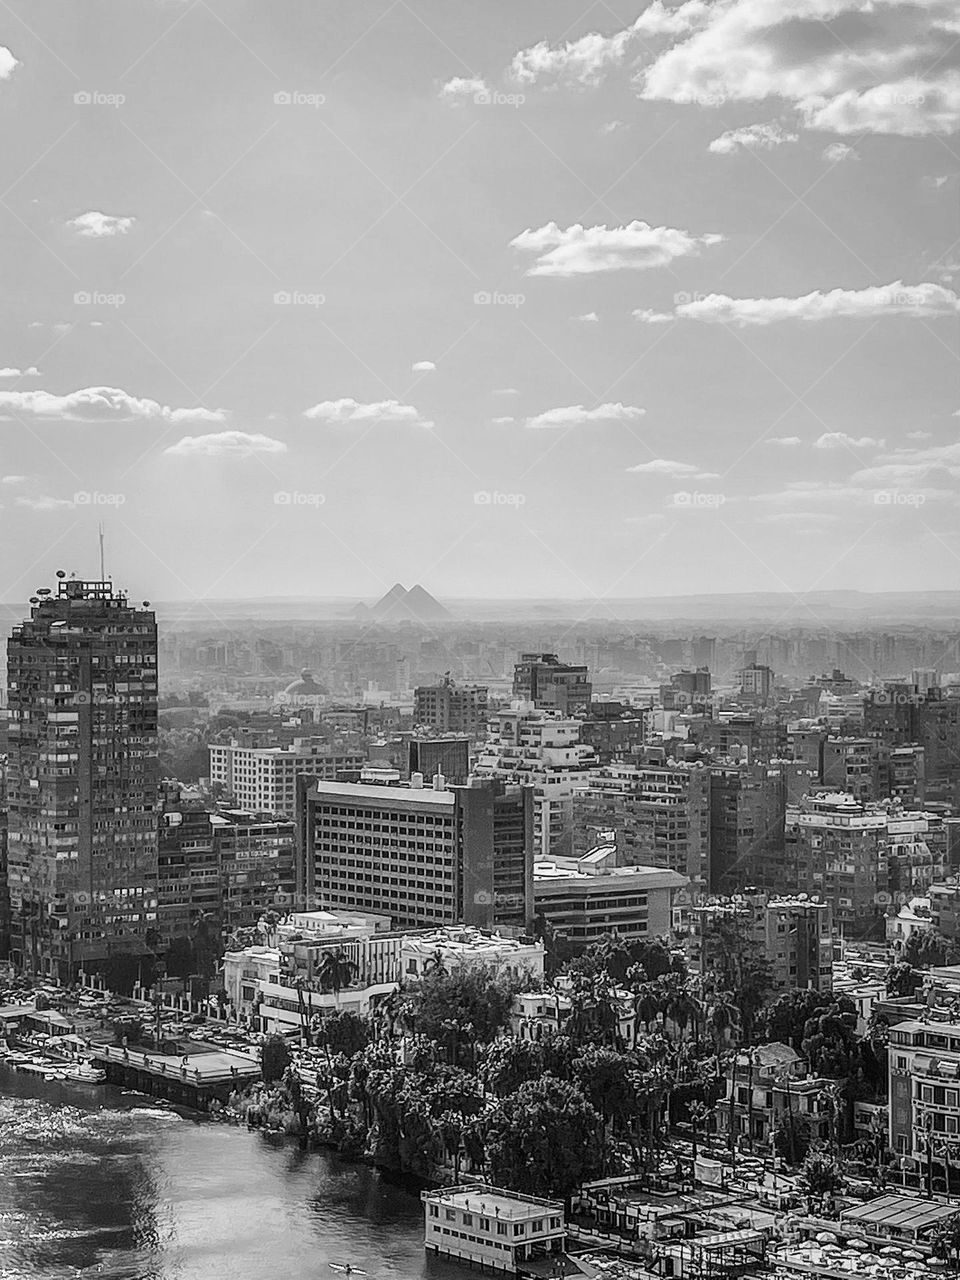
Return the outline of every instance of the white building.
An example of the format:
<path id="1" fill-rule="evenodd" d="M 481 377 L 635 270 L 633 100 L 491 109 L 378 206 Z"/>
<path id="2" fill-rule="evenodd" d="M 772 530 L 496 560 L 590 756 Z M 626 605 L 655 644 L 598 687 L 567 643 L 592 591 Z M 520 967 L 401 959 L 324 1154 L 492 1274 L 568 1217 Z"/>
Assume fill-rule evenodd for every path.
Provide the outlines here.
<path id="1" fill-rule="evenodd" d="M 428 932 L 404 935 L 401 947 L 401 973 L 397 979 L 415 979 L 438 964 L 448 971 L 455 965 L 467 963 L 484 963 L 499 973 L 543 979 L 545 948 L 541 941 L 523 941 L 465 926 L 454 926 L 432 930 Z"/>
<path id="2" fill-rule="evenodd" d="M 479 777 L 497 777 L 509 782 L 531 784 L 534 795 L 534 847 L 537 856 L 571 854 L 573 847 L 573 794 L 599 762 L 593 747 L 580 742 L 581 721 L 539 709 L 529 702 L 514 701 L 508 709 L 498 711 L 489 718 L 487 740 L 480 750 L 474 769 Z"/>
<path id="3" fill-rule="evenodd" d="M 562 991 L 553 989 L 549 991 L 520 993 L 514 999 L 510 1019 L 511 1032 L 517 1038 L 530 1041 L 538 1041 L 561 1032 L 570 1014 L 573 1003 L 570 996 Z M 630 992 L 619 989 L 615 992 L 617 1007 L 617 1038 L 626 1050 L 632 1049 L 636 1043 L 637 1029 L 637 1016 Z"/>
<path id="4" fill-rule="evenodd" d="M 504 1190 L 483 1183 L 423 1192 L 421 1197 L 425 1208 L 425 1246 L 427 1250 L 516 1274 L 524 1262 L 563 1254 L 566 1237 L 562 1203 Z"/>
<path id="5" fill-rule="evenodd" d="M 591 854 L 581 859 L 563 858 L 536 861 L 534 865 L 534 898 L 536 914 L 549 922 L 556 932 L 584 946 L 607 934 L 614 934 L 628 941 L 657 938 L 669 934 L 673 925 L 674 896 L 689 883 L 687 877 L 673 870 L 646 866 L 607 867 Z"/>
<path id="6" fill-rule="evenodd" d="M 211 786 L 220 785 L 236 802 L 238 807 L 249 812 L 278 814 L 294 818 L 296 806 L 296 781 L 298 777 L 334 781 L 342 772 L 359 770 L 367 763 L 364 754 L 339 748 L 322 739 L 298 739 L 289 747 L 251 747 L 234 740 L 227 744 L 209 744 Z"/>

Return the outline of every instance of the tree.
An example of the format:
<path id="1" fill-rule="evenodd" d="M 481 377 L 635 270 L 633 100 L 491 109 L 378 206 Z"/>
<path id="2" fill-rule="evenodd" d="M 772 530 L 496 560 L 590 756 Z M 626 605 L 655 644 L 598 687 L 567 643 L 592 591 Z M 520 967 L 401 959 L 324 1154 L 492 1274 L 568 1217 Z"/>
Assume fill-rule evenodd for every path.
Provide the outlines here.
<path id="1" fill-rule="evenodd" d="M 933 1233 L 930 1239 L 932 1250 L 935 1256 L 953 1265 L 955 1270 L 960 1270 L 960 1214 L 942 1223 Z"/>
<path id="2" fill-rule="evenodd" d="M 785 1043 L 800 1053 L 807 1023 L 818 1011 L 833 1004 L 836 999 L 830 990 L 821 991 L 805 989 L 796 989 L 782 994 L 768 1006 L 764 1013 L 763 1024 L 763 1036 L 766 1041 Z"/>
<path id="3" fill-rule="evenodd" d="M 369 1041 L 368 1023 L 356 1014 L 349 1011 L 335 1010 L 316 1018 L 316 1026 L 310 1026 L 317 1044 L 322 1044 L 330 1054 L 338 1054 L 351 1058 L 365 1048 Z"/>
<path id="4" fill-rule="evenodd" d="M 333 991 L 338 1002 L 340 990 L 350 985 L 359 968 L 346 954 L 341 947 L 334 950 L 324 950 L 321 963 L 316 975 L 318 983 L 323 991 Z"/>
<path id="5" fill-rule="evenodd" d="M 954 965 L 960 960 L 960 950 L 954 942 L 934 928 L 912 932 L 904 947 L 901 958 L 903 962 L 915 968 L 927 969 L 933 966 Z"/>
<path id="6" fill-rule="evenodd" d="M 701 1133 L 705 1134 L 707 1123 L 712 1113 L 711 1109 L 703 1102 L 695 1101 L 689 1106 L 688 1111 L 692 1134 L 692 1156 L 695 1166 L 698 1154 L 698 1137 Z"/>
<path id="7" fill-rule="evenodd" d="M 266 1084 L 271 1084 L 281 1079 L 292 1062 L 292 1058 L 288 1044 L 284 1037 L 278 1034 L 271 1034 L 266 1037 L 261 1045 L 260 1053 L 262 1078 Z"/>
<path id="8" fill-rule="evenodd" d="M 800 1163 L 806 1158 L 812 1144 L 812 1128 L 809 1119 L 789 1109 L 773 1134 L 773 1142 L 776 1152 L 786 1164 L 794 1166 Z"/>
<path id="9" fill-rule="evenodd" d="M 902 961 L 894 964 L 889 967 L 886 974 L 886 988 L 888 996 L 899 997 L 908 997 L 913 995 L 922 983 L 922 976 L 915 971 L 911 965 Z"/>
<path id="10" fill-rule="evenodd" d="M 403 1007 L 398 1016 L 435 1044 L 442 1046 L 449 1060 L 456 1063 L 462 1055 L 473 1056 L 476 1045 L 486 1045 L 507 1027 L 515 994 L 527 986 L 527 979 L 501 975 L 484 963 L 459 963 L 449 972 L 434 968 L 404 991 Z"/>
<path id="11" fill-rule="evenodd" d="M 858 1045 L 856 1008 L 848 998 L 840 995 L 831 1005 L 821 1009 L 809 1019 L 805 1027 L 801 1048 L 813 1073 L 837 1078 L 850 1076 Z"/>
<path id="12" fill-rule="evenodd" d="M 799 1188 L 807 1196 L 808 1202 L 818 1198 L 822 1200 L 840 1190 L 844 1184 L 844 1176 L 839 1162 L 829 1153 L 819 1150 L 810 1150 L 804 1160 L 798 1181 Z"/>
<path id="13" fill-rule="evenodd" d="M 598 1176 L 601 1168 L 599 1135 L 601 1118 L 575 1085 L 547 1076 L 540 1080 L 526 1083 L 511 1095 L 499 1101 L 488 1122 L 486 1147 L 493 1183 L 526 1194 L 556 1197 L 568 1200 L 583 1182 Z"/>

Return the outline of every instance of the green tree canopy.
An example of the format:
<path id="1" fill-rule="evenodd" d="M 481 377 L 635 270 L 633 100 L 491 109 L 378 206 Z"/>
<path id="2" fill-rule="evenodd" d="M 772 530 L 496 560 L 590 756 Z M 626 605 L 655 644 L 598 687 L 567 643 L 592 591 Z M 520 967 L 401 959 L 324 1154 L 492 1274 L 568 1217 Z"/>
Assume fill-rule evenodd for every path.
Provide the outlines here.
<path id="1" fill-rule="evenodd" d="M 601 1163 L 598 1139 L 601 1118 L 575 1085 L 545 1075 L 541 1080 L 528 1082 L 498 1103 L 489 1120 L 486 1147 L 492 1178 L 496 1184 L 527 1194 L 569 1198 L 583 1182 L 600 1175 Z"/>

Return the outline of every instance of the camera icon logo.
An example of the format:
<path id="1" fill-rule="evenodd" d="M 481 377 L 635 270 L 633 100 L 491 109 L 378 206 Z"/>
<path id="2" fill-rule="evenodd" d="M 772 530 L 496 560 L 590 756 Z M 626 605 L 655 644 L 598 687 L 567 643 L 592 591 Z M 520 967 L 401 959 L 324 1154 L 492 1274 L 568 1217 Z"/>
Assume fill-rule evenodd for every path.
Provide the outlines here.
<path id="1" fill-rule="evenodd" d="M 275 105 L 290 105 L 292 101 L 292 94 L 288 91 L 278 91 L 273 96 L 273 101 Z"/>
<path id="2" fill-rule="evenodd" d="M 92 98 L 90 91 L 78 91 L 73 96 L 73 101 L 75 105 L 90 105 Z"/>
<path id="3" fill-rule="evenodd" d="M 291 301 L 291 294 L 286 290 L 274 293 L 273 298 L 274 304 L 279 305 L 290 305 Z"/>
<path id="4" fill-rule="evenodd" d="M 473 496 L 473 500 L 476 505 L 490 505 L 493 497 L 489 491 L 476 491 Z"/>
<path id="5" fill-rule="evenodd" d="M 491 294 L 486 291 L 479 291 L 474 294 L 473 299 L 475 305 L 489 305 L 491 302 Z"/>
<path id="6" fill-rule="evenodd" d="M 92 300 L 91 295 L 88 291 L 77 291 L 73 296 L 73 301 L 75 305 L 90 305 Z"/>

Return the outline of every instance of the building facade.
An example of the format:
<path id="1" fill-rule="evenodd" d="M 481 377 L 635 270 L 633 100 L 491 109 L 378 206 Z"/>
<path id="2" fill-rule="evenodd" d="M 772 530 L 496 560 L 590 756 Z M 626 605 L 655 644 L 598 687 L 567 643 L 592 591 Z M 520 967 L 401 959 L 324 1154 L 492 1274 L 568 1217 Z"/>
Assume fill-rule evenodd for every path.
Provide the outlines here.
<path id="1" fill-rule="evenodd" d="M 236 739 L 228 743 L 209 745 L 211 787 L 220 787 L 238 808 L 247 812 L 280 815 L 290 818 L 295 816 L 298 777 L 334 780 L 342 773 L 361 770 L 367 762 L 363 752 L 339 749 L 325 739 L 301 739 L 289 746 L 252 747 Z"/>
<path id="2" fill-rule="evenodd" d="M 564 716 L 586 714 L 592 697 L 592 686 L 586 665 L 569 665 L 560 661 L 556 654 L 522 653 L 514 668 L 513 698 L 532 703 L 538 708 L 558 712 Z"/>
<path id="3" fill-rule="evenodd" d="M 11 957 L 21 967 L 69 983 L 82 970 L 109 974 L 147 952 L 147 934 L 156 928 L 158 767 L 157 758 L 157 634 L 155 616 L 149 609 L 135 607 L 108 582 L 60 578 L 55 594 L 45 591 L 33 598 L 30 617 L 14 629 L 8 642 L 9 740 L 9 815 L 8 878 L 11 914 Z"/>

